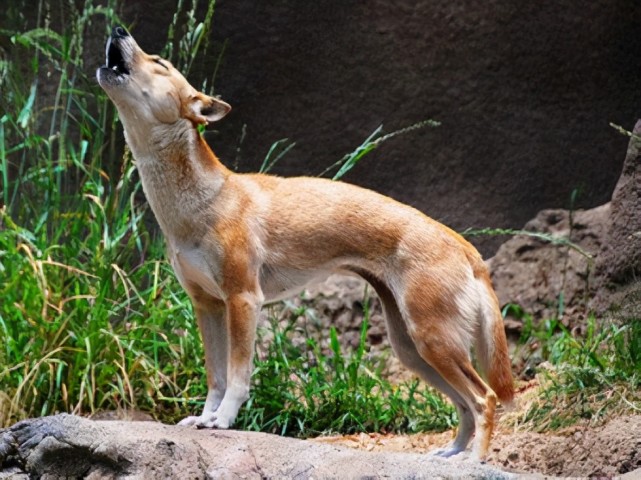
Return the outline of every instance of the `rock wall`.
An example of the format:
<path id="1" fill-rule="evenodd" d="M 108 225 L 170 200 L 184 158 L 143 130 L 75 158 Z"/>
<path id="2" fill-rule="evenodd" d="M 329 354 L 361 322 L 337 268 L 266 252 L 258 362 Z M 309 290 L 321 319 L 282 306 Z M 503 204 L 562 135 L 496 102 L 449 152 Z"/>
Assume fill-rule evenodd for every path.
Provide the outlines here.
<path id="1" fill-rule="evenodd" d="M 500 0 L 472 3 L 461 0 L 418 0 L 351 2 L 328 0 L 314 2 L 219 0 L 215 8 L 212 56 L 193 71 L 193 79 L 211 75 L 223 42 L 228 42 L 215 83 L 216 91 L 235 108 L 208 138 L 227 165 L 237 165 L 241 171 L 258 168 L 273 141 L 286 137 L 298 144 L 274 169 L 279 174 L 316 174 L 354 148 L 382 122 L 387 132 L 426 118 L 440 119 L 442 127 L 397 137 L 366 158 L 345 179 L 385 192 L 460 230 L 469 227 L 520 227 L 544 208 L 568 207 L 572 190 L 579 189 L 577 208 L 588 208 L 607 202 L 620 172 L 626 139 L 607 125 L 611 121 L 630 128 L 641 113 L 641 64 L 640 3 L 630 0 L 523 2 Z M 122 16 L 145 48 L 156 50 L 163 44 L 175 3 L 160 0 L 129 3 Z M 494 251 L 503 239 L 474 238 L 486 255 Z M 243 124 L 247 131 L 239 147 Z"/>
<path id="2" fill-rule="evenodd" d="M 579 325 L 587 312 L 595 311 L 625 322 L 641 318 L 641 197 L 641 121 L 638 121 L 630 141 L 622 172 L 610 202 L 589 210 L 570 211 L 560 209 L 543 211 L 524 226 L 525 230 L 546 235 L 552 242 L 529 236 L 517 236 L 502 244 L 496 255 L 488 261 L 497 293 L 502 304 L 516 303 L 539 318 L 557 316 L 561 304 L 568 323 Z"/>

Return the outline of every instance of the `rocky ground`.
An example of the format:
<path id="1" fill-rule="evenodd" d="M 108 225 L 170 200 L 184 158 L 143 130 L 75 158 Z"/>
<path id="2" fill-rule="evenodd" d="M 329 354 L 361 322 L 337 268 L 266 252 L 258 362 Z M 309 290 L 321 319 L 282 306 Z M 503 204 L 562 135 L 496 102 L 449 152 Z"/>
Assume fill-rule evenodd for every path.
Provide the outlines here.
<path id="1" fill-rule="evenodd" d="M 338 445 L 287 438 L 269 434 L 253 432 L 198 430 L 193 428 L 164 425 L 154 422 L 93 421 L 70 415 L 59 415 L 20 422 L 9 429 L 0 431 L 0 479 L 25 480 L 33 478 L 61 479 L 65 478 L 112 479 L 166 479 L 183 478 L 206 479 L 292 479 L 333 478 L 338 479 L 361 478 L 387 478 L 430 479 L 434 478 L 509 479 L 515 477 L 495 467 L 465 458 L 447 459 L 409 452 L 364 452 Z"/>
<path id="2" fill-rule="evenodd" d="M 532 478 L 583 477 L 641 479 L 641 416 L 620 417 L 598 428 L 575 427 L 553 434 L 511 431 L 500 426 L 492 443 L 488 463 L 481 464 L 469 458 L 467 453 L 447 459 L 430 456 L 430 451 L 451 441 L 454 433 L 402 435 L 363 434 L 346 436 L 324 437 L 306 441 L 253 432 L 229 431 L 208 431 L 160 424 L 156 422 L 94 421 L 66 415 L 24 421 L 0 432 L 0 479 L 25 480 L 29 478 L 127 478 L 245 478 L 249 479 L 272 478 L 480 478 L 506 479 L 519 477 Z"/>
<path id="3" fill-rule="evenodd" d="M 534 433 L 522 428 L 511 427 L 526 408 L 527 396 L 536 396 L 538 387 L 535 380 L 528 384 L 515 411 L 504 415 L 496 432 L 488 463 L 509 472 L 565 477 L 571 476 L 611 478 L 628 473 L 630 478 L 641 478 L 641 416 L 628 416 L 615 419 L 604 425 L 590 426 L 583 424 L 552 433 Z M 329 337 L 328 331 L 331 323 L 339 329 L 345 347 L 355 347 L 358 342 L 364 302 L 370 305 L 370 328 L 368 334 L 370 353 L 374 355 L 385 354 L 389 356 L 388 375 L 393 380 L 404 380 L 412 375 L 390 355 L 384 320 L 377 300 L 361 279 L 349 277 L 332 277 L 326 282 L 308 291 L 289 306 L 293 309 L 303 306 L 312 311 L 297 320 L 301 330 L 317 338 L 321 343 Z M 313 441 L 373 452 L 403 452 L 424 453 L 451 442 L 456 432 L 450 431 L 437 434 L 394 435 L 366 434 L 317 438 Z M 579 289 L 581 264 L 585 257 L 580 254 L 570 260 L 570 274 L 577 280 L 565 281 L 565 288 Z M 507 325 L 514 339 L 518 337 L 520 324 L 514 320 Z M 553 222 L 561 230 L 565 217 L 558 214 Z M 549 268 L 548 280 L 560 286 L 561 282 L 553 277 L 554 268 Z M 537 255 L 536 249 L 525 249 L 522 254 Z M 579 215 L 574 221 L 583 222 L 587 215 Z M 523 245 L 523 239 L 515 243 L 515 251 Z M 538 298 L 534 293 L 531 298 L 533 305 Z M 572 316 L 577 317 L 579 306 Z M 593 241 L 593 236 L 589 235 L 585 237 Z M 548 219 L 550 214 L 540 216 Z"/>

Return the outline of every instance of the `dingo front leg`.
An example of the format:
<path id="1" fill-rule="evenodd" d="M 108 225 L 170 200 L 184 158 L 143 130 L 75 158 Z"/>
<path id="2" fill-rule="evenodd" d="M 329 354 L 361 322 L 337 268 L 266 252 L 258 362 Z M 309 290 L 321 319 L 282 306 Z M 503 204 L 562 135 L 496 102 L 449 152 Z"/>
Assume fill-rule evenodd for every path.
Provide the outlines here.
<path id="1" fill-rule="evenodd" d="M 192 297 L 205 352 L 205 362 L 207 377 L 208 393 L 202 414 L 198 416 L 189 416 L 178 423 L 182 426 L 195 425 L 199 427 L 208 425 L 213 421 L 214 413 L 218 408 L 225 394 L 227 378 L 228 335 L 225 314 L 226 307 L 223 301 L 209 297 L 205 298 L 199 295 Z"/>
<path id="2" fill-rule="evenodd" d="M 257 320 L 262 303 L 262 295 L 246 292 L 246 293 L 229 296 L 226 302 L 226 318 L 229 338 L 228 340 L 227 383 L 224 396 L 218 408 L 212 416 L 211 420 L 197 425 L 203 427 L 210 427 L 226 429 L 233 423 L 241 406 L 249 397 L 250 379 L 252 367 Z"/>

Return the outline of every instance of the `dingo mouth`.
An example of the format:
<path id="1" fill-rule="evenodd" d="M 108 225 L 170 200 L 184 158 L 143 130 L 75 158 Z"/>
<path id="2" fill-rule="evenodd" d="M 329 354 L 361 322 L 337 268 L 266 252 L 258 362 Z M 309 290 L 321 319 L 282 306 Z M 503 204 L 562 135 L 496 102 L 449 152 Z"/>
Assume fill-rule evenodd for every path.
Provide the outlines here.
<path id="1" fill-rule="evenodd" d="M 131 49 L 123 49 L 123 43 L 132 38 L 126 30 L 122 27 L 118 26 L 113 29 L 111 35 L 107 40 L 105 52 L 106 56 L 106 63 L 98 69 L 98 81 L 102 86 L 109 85 L 115 85 L 123 83 L 130 74 L 130 58 L 125 58 L 131 56 L 129 53 Z"/>
<path id="2" fill-rule="evenodd" d="M 114 72 L 119 75 L 128 75 L 130 72 L 124 59 L 122 52 L 111 36 L 107 39 L 106 52 L 106 67 Z"/>

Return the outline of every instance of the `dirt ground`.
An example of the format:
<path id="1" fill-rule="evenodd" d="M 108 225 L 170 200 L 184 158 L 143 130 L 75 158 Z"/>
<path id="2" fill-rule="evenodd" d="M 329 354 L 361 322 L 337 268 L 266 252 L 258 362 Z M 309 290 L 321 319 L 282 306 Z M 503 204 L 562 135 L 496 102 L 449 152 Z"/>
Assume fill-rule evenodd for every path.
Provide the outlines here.
<path id="1" fill-rule="evenodd" d="M 545 475 L 565 477 L 588 477 L 613 478 L 626 473 L 638 471 L 629 478 L 641 478 L 641 416 L 628 416 L 615 419 L 601 427 L 575 427 L 551 434 L 544 434 L 529 432 L 514 432 L 500 426 L 494 437 L 488 462 L 510 472 L 526 473 L 541 473 Z M 318 438 L 316 441 L 348 446 L 354 448 L 374 451 L 426 452 L 446 444 L 454 439 L 455 431 L 434 434 L 393 435 L 371 434 L 364 434 Z"/>
<path id="2" fill-rule="evenodd" d="M 532 403 L 532 399 L 539 395 L 540 385 L 536 379 L 521 384 L 513 411 L 497 413 L 497 424 L 487 462 L 509 472 L 520 473 L 534 473 L 558 477 L 580 477 L 615 478 L 627 473 L 634 472 L 628 479 L 641 479 L 641 414 L 612 418 L 599 425 L 578 424 L 557 431 L 540 433 L 529 431 L 527 426 L 520 425 L 520 421 Z M 423 453 L 444 446 L 453 441 L 457 430 L 438 433 L 428 433 L 401 435 L 387 434 L 360 434 L 344 436 L 320 437 L 314 440 L 370 451 L 390 451 Z M 396 379 L 405 380 L 412 376 L 398 365 L 393 374 Z M 397 361 L 390 364 L 396 367 Z"/>

